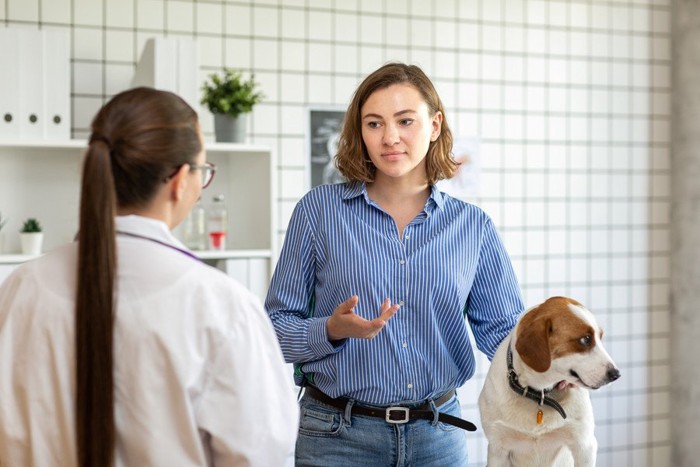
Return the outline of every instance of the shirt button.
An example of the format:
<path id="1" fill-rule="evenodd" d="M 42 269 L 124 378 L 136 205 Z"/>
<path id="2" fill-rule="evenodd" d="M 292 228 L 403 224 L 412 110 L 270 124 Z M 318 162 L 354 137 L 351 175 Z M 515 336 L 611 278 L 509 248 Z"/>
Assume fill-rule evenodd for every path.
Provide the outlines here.
<path id="1" fill-rule="evenodd" d="M 405 260 L 400 260 L 400 264 L 403 265 L 405 264 Z"/>
<path id="2" fill-rule="evenodd" d="M 404 301 L 402 299 L 400 302 L 399 300 L 399 305 L 402 306 L 404 305 Z"/>
<path id="3" fill-rule="evenodd" d="M 408 383 L 407 387 L 410 389 L 414 388 L 413 387 L 413 384 L 412 383 Z"/>
<path id="4" fill-rule="evenodd" d="M 402 345 L 405 349 L 407 347 L 407 343 L 405 342 L 403 342 Z"/>
<path id="5" fill-rule="evenodd" d="M 407 234 L 405 237 L 406 240 L 409 240 L 410 238 L 409 234 L 408 236 Z"/>

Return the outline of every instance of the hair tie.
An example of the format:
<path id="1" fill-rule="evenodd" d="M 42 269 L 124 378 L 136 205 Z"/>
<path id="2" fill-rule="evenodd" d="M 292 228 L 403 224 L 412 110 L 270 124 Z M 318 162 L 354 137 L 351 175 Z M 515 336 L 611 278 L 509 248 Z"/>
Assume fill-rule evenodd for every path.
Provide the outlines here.
<path id="1" fill-rule="evenodd" d="M 113 149 L 111 141 L 106 137 L 101 135 L 95 135 L 93 134 L 90 139 L 89 144 L 92 145 L 95 141 L 100 141 L 107 145 L 108 148 L 110 152 L 111 153 Z"/>

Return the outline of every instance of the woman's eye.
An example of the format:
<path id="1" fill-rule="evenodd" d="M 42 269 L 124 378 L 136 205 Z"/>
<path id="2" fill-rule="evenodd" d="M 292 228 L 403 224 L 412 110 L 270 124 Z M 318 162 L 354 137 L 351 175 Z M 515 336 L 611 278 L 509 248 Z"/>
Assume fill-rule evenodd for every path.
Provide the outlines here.
<path id="1" fill-rule="evenodd" d="M 409 125 L 414 121 L 411 119 L 402 119 L 401 121 L 400 119 L 400 124 L 405 126 Z"/>
<path id="2" fill-rule="evenodd" d="M 379 123 L 377 122 L 369 122 L 368 124 L 369 128 L 373 128 L 374 129 L 379 127 Z"/>
<path id="3" fill-rule="evenodd" d="M 588 335 L 584 336 L 579 339 L 579 342 L 582 346 L 587 347 L 591 345 L 592 341 L 592 336 Z"/>

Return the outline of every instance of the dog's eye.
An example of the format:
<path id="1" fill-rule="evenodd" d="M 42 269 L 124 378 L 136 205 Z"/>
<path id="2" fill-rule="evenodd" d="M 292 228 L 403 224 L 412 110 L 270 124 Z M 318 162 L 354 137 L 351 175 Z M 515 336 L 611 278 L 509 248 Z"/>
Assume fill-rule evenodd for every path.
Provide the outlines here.
<path id="1" fill-rule="evenodd" d="M 592 343 L 592 337 L 591 335 L 587 335 L 580 338 L 579 341 L 580 344 L 585 347 L 589 347 Z"/>

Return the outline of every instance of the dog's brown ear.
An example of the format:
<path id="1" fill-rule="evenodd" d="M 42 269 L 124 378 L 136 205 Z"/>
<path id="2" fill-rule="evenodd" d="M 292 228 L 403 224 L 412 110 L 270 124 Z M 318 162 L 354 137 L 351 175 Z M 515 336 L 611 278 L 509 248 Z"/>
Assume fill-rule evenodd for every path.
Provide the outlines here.
<path id="1" fill-rule="evenodd" d="M 544 372 L 548 370 L 551 364 L 551 355 L 549 342 L 549 338 L 552 331 L 552 320 L 547 316 L 543 316 L 534 309 L 524 315 L 519 325 L 516 342 L 516 349 L 523 362 L 537 372 Z"/>

